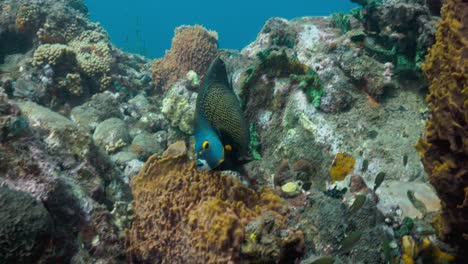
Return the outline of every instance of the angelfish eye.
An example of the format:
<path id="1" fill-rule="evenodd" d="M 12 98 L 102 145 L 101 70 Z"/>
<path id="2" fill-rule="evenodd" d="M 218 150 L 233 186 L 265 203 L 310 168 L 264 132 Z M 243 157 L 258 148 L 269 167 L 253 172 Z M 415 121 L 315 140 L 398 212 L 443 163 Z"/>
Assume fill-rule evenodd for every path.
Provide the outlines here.
<path id="1" fill-rule="evenodd" d="M 202 145 L 202 148 L 205 150 L 209 148 L 209 142 L 208 141 L 204 141 Z"/>

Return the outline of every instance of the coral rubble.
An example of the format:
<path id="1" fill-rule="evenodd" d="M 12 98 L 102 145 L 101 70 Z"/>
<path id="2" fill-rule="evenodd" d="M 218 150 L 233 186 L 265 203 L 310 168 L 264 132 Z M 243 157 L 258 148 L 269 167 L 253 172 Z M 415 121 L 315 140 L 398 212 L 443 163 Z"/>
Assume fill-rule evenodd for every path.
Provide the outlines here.
<path id="1" fill-rule="evenodd" d="M 447 0 L 442 9 L 442 19 L 437 28 L 436 43 L 430 50 L 423 67 L 424 72 L 429 82 L 429 88 L 430 92 L 427 99 L 432 114 L 427 123 L 425 133 L 418 143 L 417 147 L 426 171 L 429 175 L 429 180 L 436 190 L 442 201 L 443 208 L 442 213 L 443 226 L 441 232 L 444 239 L 459 246 L 464 258 L 468 258 L 467 252 L 468 220 L 468 195 L 467 191 L 468 185 L 468 53 L 468 28 L 466 22 L 468 18 L 468 5 L 466 1 L 454 0 Z"/>

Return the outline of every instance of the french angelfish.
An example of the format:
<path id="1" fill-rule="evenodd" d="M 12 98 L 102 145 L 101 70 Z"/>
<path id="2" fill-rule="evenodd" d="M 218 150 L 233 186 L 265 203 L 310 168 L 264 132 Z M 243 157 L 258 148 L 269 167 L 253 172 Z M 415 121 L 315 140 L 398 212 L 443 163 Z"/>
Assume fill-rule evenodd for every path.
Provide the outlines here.
<path id="1" fill-rule="evenodd" d="M 240 158 L 246 156 L 248 151 L 249 135 L 248 126 L 245 119 L 238 99 L 233 90 L 228 78 L 224 61 L 218 55 L 211 64 L 203 80 L 197 97 L 196 106 L 194 131 L 195 141 L 195 149 L 197 156 L 196 165 L 198 169 L 209 170 L 222 167 L 221 165 L 238 162 Z"/>

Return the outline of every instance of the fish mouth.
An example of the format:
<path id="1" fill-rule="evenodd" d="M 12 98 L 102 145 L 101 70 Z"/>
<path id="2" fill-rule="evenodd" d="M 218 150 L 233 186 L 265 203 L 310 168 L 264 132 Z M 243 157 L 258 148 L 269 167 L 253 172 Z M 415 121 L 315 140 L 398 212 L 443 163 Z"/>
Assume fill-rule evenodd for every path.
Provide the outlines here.
<path id="1" fill-rule="evenodd" d="M 196 165 L 197 169 L 202 170 L 211 170 L 211 167 L 209 166 L 207 161 L 202 159 L 197 159 L 196 161 Z"/>

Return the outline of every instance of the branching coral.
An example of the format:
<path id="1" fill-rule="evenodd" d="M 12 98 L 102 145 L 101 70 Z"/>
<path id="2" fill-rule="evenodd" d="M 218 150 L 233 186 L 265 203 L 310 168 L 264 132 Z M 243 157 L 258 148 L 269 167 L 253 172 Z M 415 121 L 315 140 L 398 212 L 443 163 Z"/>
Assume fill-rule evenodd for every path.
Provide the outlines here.
<path id="1" fill-rule="evenodd" d="M 443 218 L 445 230 L 440 230 L 446 239 L 465 248 L 461 253 L 467 257 L 466 247 L 468 236 L 468 69 L 468 27 L 466 21 L 468 21 L 468 2 L 461 0 L 447 0 L 442 10 L 442 19 L 437 28 L 436 43 L 431 49 L 423 66 L 423 70 L 429 82 L 430 94 L 426 97 L 433 116 L 427 121 L 425 134 L 418 142 L 417 147 L 426 171 L 429 175 L 429 180 L 436 190 L 443 203 Z"/>
<path id="2" fill-rule="evenodd" d="M 138 175 L 131 180 L 132 191 L 134 196 L 133 208 L 135 213 L 133 225 L 128 237 L 130 258 L 135 262 L 164 263 L 228 263 L 234 261 L 240 261 L 241 251 L 241 245 L 244 239 L 245 226 L 264 212 L 269 211 L 279 223 L 285 223 L 285 219 L 277 213 L 284 211 L 281 199 L 269 189 L 265 189 L 258 193 L 227 177 L 217 172 L 207 172 L 197 171 L 194 165 L 188 159 L 183 142 L 169 148 L 164 157 L 152 155 Z M 302 239 L 299 232 L 290 238 L 293 242 L 298 242 L 292 238 Z M 286 243 L 280 244 L 280 248 L 291 244 Z M 183 150 L 176 150 L 179 146 Z M 279 239 L 279 243 L 285 242 Z"/>
<path id="3" fill-rule="evenodd" d="M 197 25 L 195 26 L 181 26 L 176 29 L 171 48 L 163 58 L 155 60 L 152 67 L 153 77 L 156 85 L 167 90 L 177 80 L 183 77 L 191 70 L 195 71 L 201 78 L 217 53 L 218 47 L 218 37 L 216 32 L 207 30 L 201 26 Z"/>

